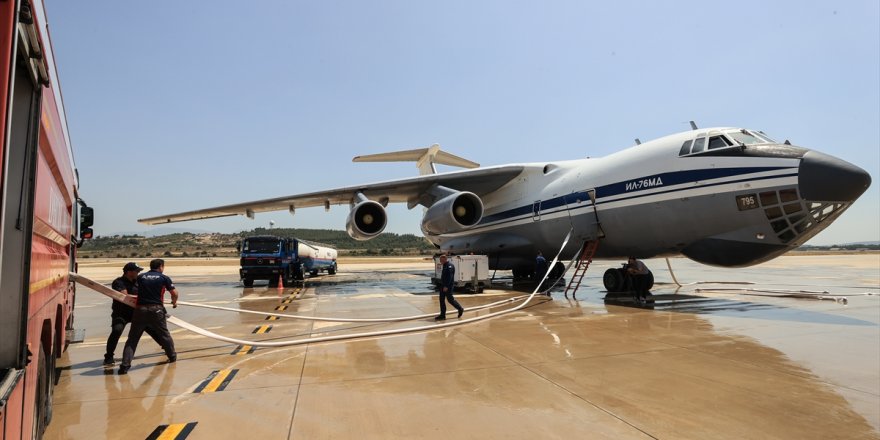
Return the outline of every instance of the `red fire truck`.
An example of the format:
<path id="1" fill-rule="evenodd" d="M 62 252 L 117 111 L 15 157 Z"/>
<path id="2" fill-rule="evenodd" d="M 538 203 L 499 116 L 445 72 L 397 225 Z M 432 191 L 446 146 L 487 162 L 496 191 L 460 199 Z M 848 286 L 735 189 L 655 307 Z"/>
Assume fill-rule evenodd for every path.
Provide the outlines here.
<path id="1" fill-rule="evenodd" d="M 76 270 L 75 254 L 78 245 L 91 236 L 92 211 L 79 199 L 77 171 L 75 167 L 44 8 L 42 0 L 0 0 L 0 138 L 2 145 L 0 152 L 0 439 L 40 438 L 51 419 L 53 389 L 56 375 L 55 362 L 71 340 L 75 291 L 67 273 Z"/>

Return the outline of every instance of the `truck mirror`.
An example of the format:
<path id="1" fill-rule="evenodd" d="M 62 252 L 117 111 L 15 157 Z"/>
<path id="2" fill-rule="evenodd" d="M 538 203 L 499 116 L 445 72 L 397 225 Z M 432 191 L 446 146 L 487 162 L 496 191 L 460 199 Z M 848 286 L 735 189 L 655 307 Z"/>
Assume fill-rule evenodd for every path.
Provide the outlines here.
<path id="1" fill-rule="evenodd" d="M 80 209 L 80 229 L 83 231 L 91 227 L 94 223 L 94 212 L 93 208 L 86 206 L 82 206 Z"/>
<path id="2" fill-rule="evenodd" d="M 83 245 L 85 240 L 87 239 L 91 239 L 93 236 L 93 230 L 90 228 L 83 228 L 80 232 L 80 239 L 76 241 L 76 247 L 79 248 Z"/>

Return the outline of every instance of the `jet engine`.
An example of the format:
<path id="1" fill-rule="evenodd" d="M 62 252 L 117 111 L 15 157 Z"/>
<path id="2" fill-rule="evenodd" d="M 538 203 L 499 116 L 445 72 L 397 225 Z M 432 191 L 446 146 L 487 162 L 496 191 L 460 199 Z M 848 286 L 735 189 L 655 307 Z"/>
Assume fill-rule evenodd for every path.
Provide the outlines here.
<path id="1" fill-rule="evenodd" d="M 347 220 L 346 227 L 347 233 L 354 239 L 361 241 L 365 241 L 373 238 L 383 231 L 387 224 L 387 216 L 384 208 L 380 203 L 370 200 L 362 200 L 354 206 L 351 210 Z"/>
<path id="2" fill-rule="evenodd" d="M 481 200 L 476 194 L 469 192 L 455 192 L 441 199 L 428 208 L 423 218 L 421 228 L 426 235 L 436 235 L 455 232 L 474 226 L 481 220 L 483 213 L 483 205 Z"/>

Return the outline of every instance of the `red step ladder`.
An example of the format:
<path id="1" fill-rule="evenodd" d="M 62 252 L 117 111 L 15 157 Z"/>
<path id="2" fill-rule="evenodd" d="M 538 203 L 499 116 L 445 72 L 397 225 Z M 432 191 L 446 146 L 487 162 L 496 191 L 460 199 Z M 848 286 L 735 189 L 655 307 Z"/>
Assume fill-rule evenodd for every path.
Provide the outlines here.
<path id="1" fill-rule="evenodd" d="M 571 278 L 569 283 L 566 288 L 565 293 L 565 297 L 568 298 L 568 293 L 571 289 L 573 298 L 576 293 L 598 247 L 599 240 L 590 240 L 584 242 L 583 246 L 578 258 L 575 271 Z"/>

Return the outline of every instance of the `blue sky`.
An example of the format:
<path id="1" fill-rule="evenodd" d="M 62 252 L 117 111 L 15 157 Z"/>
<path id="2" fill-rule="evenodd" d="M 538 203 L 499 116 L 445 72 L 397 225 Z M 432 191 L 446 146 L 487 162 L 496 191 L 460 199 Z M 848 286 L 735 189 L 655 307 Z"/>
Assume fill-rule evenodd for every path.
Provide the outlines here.
<path id="1" fill-rule="evenodd" d="M 688 119 L 702 126 L 741 126 L 763 130 L 773 137 L 831 154 L 866 168 L 874 184 L 839 220 L 812 240 L 811 245 L 880 239 L 880 4 L 876 0 L 821 2 L 660 2 L 382 1 L 140 2 L 47 0 L 47 11 L 84 199 L 96 209 L 96 235 L 150 231 L 136 218 L 416 175 L 413 164 L 352 164 L 352 156 L 439 144 L 443 149 L 486 165 L 599 157 L 632 145 L 634 137 L 645 140 L 689 129 Z M 258 215 L 254 221 L 241 217 L 176 224 L 194 230 L 228 232 L 267 226 L 343 229 L 348 207 L 335 205 L 328 214 L 320 208 Z M 398 206 L 390 209 L 388 232 L 419 233 L 420 211 Z"/>

